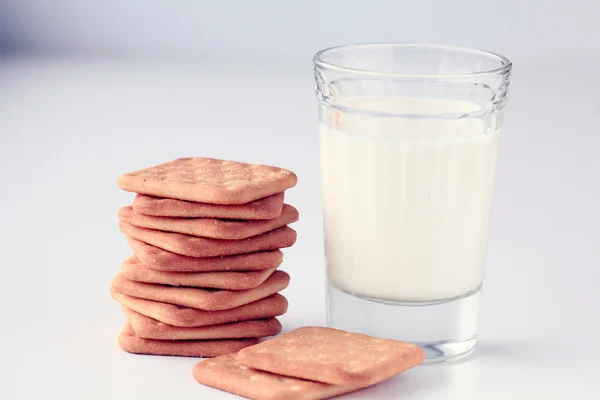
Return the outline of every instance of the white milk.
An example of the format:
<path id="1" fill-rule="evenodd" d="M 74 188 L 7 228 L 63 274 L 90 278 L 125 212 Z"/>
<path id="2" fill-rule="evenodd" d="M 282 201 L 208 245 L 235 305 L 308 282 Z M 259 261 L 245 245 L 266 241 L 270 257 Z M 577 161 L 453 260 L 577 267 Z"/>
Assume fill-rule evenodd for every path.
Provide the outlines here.
<path id="1" fill-rule="evenodd" d="M 361 296 L 393 301 L 429 301 L 453 298 L 476 290 L 482 281 L 489 217 L 497 159 L 500 131 L 485 132 L 482 120 L 475 118 L 433 119 L 386 117 L 371 117 L 365 114 L 346 113 L 322 107 L 320 134 L 325 246 L 329 282 L 344 291 Z M 479 111 L 475 103 L 451 100 L 423 100 L 395 97 L 350 99 L 342 105 L 356 109 L 408 114 L 467 114 Z"/>

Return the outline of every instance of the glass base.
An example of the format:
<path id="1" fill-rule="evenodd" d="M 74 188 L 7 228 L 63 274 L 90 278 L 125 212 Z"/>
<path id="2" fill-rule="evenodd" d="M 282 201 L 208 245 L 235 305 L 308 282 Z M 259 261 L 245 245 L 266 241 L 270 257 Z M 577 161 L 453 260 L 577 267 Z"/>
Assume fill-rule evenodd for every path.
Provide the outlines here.
<path id="1" fill-rule="evenodd" d="M 426 363 L 440 362 L 459 359 L 468 355 L 473 351 L 476 341 L 476 331 L 480 294 L 480 287 L 474 291 L 455 298 L 429 302 L 397 302 L 368 298 L 345 292 L 328 283 L 327 298 L 327 325 L 333 328 L 366 334 L 378 337 L 395 339 L 413 343 L 422 348 L 426 355 Z"/>
<path id="2" fill-rule="evenodd" d="M 451 361 L 455 361 L 467 356 L 473 352 L 476 344 L 476 336 L 470 339 L 453 342 L 428 342 L 424 343 L 418 342 L 413 342 L 424 350 L 426 358 L 424 363 L 427 364 Z"/>

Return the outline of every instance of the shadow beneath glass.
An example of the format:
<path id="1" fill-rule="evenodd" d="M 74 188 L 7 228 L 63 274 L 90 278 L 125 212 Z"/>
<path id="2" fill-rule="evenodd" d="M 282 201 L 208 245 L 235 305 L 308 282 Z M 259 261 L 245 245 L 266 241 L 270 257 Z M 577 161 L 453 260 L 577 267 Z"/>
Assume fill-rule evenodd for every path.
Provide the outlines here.
<path id="1" fill-rule="evenodd" d="M 344 399 L 354 400 L 371 399 L 393 399 L 397 398 L 416 399 L 469 397 L 477 394 L 480 375 L 487 367 L 496 368 L 502 365 L 508 365 L 512 368 L 526 367 L 525 370 L 546 361 L 552 357 L 548 355 L 548 343 L 540 340 L 505 342 L 480 342 L 472 353 L 468 356 L 458 360 L 441 363 L 423 365 L 379 384 L 344 396 Z"/>
<path id="2" fill-rule="evenodd" d="M 526 341 L 487 342 L 478 343 L 472 356 L 474 361 L 497 362 L 506 362 L 515 364 L 515 365 L 527 363 L 539 363 L 541 360 L 548 359 L 550 355 L 548 349 L 551 348 L 559 350 L 560 346 L 550 344 L 543 340 L 530 340 Z"/>

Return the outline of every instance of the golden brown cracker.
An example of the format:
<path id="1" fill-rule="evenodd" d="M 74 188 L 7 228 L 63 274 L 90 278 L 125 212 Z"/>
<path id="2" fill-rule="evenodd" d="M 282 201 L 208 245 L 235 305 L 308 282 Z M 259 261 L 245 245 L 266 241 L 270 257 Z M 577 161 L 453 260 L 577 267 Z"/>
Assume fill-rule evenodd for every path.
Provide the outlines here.
<path id="1" fill-rule="evenodd" d="M 282 329 L 281 323 L 275 318 L 261 319 L 198 327 L 177 327 L 163 323 L 138 313 L 124 306 L 123 307 L 124 313 L 137 336 L 148 339 L 169 340 L 196 340 L 246 338 L 255 338 L 271 336 L 279 334 Z"/>
<path id="2" fill-rule="evenodd" d="M 256 319 L 261 319 L 283 315 L 287 312 L 288 306 L 288 301 L 284 296 L 278 293 L 270 296 L 232 309 L 219 311 L 209 311 L 186 307 L 128 296 L 111 290 L 111 296 L 117 301 L 123 305 L 141 314 L 170 325 L 181 327 L 193 327 L 213 325 Z"/>
<path id="3" fill-rule="evenodd" d="M 150 268 L 140 261 L 136 256 L 132 256 L 122 264 L 121 270 L 121 274 L 128 279 L 134 281 L 167 285 L 234 290 L 247 290 L 258 286 L 264 282 L 268 277 L 274 273 L 275 269 L 256 271 L 206 272 L 168 272 L 157 270 Z"/>
<path id="4" fill-rule="evenodd" d="M 225 240 L 206 238 L 137 227 L 120 221 L 120 230 L 127 235 L 144 242 L 171 252 L 191 257 L 211 257 L 259 252 L 278 249 L 292 246 L 296 240 L 296 232 L 291 228 L 286 226 L 260 235 L 240 240 Z"/>
<path id="5" fill-rule="evenodd" d="M 238 353 L 238 358 L 241 363 L 249 367 L 283 375 L 337 385 L 347 385 L 357 387 L 366 387 L 380 382 L 422 363 L 425 357 L 423 350 L 416 345 L 395 340 L 375 338 L 371 336 L 322 327 L 304 327 L 243 350 Z"/>
<path id="6" fill-rule="evenodd" d="M 195 365 L 193 369 L 193 375 L 195 380 L 202 384 L 255 400 L 291 400 L 295 399 L 312 400 L 326 399 L 357 390 L 357 388 L 346 386 L 338 386 L 304 380 L 275 374 L 246 367 L 238 362 L 235 354 L 229 354 L 211 359 L 202 361 Z"/>
<path id="7" fill-rule="evenodd" d="M 267 297 L 284 289 L 288 286 L 290 278 L 288 274 L 282 271 L 275 271 L 264 283 L 253 289 L 235 291 L 181 287 L 173 287 L 162 285 L 131 281 L 120 274 L 114 277 L 110 288 L 119 293 L 135 297 L 210 311 L 225 310 L 237 307 Z"/>
<path id="8" fill-rule="evenodd" d="M 125 351 L 136 354 L 158 355 L 169 356 L 204 357 L 214 357 L 238 351 L 243 348 L 257 343 L 259 340 L 254 338 L 246 339 L 206 340 L 185 340 L 181 341 L 171 340 L 162 340 L 146 339 L 136 336 L 131 326 L 127 324 L 122 331 L 118 339 L 119 346 Z"/>
<path id="9" fill-rule="evenodd" d="M 127 241 L 137 257 L 144 262 L 144 264 L 153 269 L 164 271 L 181 272 L 202 272 L 235 271 L 264 270 L 277 268 L 281 263 L 283 259 L 283 253 L 279 250 L 251 253 L 237 255 L 210 257 L 190 257 L 174 253 L 143 242 L 128 236 Z"/>
<path id="10" fill-rule="evenodd" d="M 299 216 L 298 211 L 292 206 L 285 204 L 283 208 L 281 215 L 271 220 L 257 220 L 251 221 L 231 220 L 208 218 L 180 218 L 149 216 L 134 211 L 132 207 L 123 207 L 118 214 L 121 221 L 137 227 L 201 237 L 217 239 L 238 240 L 244 239 L 259 235 L 282 227 L 297 221 Z"/>
<path id="11" fill-rule="evenodd" d="M 194 157 L 196 158 L 181 158 L 172 161 L 122 175 L 119 179 L 118 184 L 121 189 L 132 192 L 161 197 L 216 204 L 242 204 L 250 202 L 278 193 L 296 185 L 297 177 L 293 172 L 276 167 L 221 160 L 210 158 Z"/>
<path id="12" fill-rule="evenodd" d="M 281 215 L 284 197 L 284 191 L 274 195 L 259 199 L 252 202 L 238 205 L 225 205 L 193 202 L 182 200 L 156 197 L 139 194 L 136 195 L 132 204 L 134 211 L 147 215 L 169 217 L 234 219 L 245 220 L 264 220 L 276 218 Z"/>

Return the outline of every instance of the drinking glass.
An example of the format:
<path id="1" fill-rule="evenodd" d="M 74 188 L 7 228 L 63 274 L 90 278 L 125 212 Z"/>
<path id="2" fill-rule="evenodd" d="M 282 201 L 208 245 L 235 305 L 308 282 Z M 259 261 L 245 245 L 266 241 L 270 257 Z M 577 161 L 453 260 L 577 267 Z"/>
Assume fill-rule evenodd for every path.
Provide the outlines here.
<path id="1" fill-rule="evenodd" d="M 489 52 L 451 46 L 403 44 L 367 44 L 336 47 L 320 51 L 314 56 L 316 92 L 318 98 L 327 292 L 327 322 L 330 327 L 412 342 L 424 348 L 428 362 L 454 359 L 468 354 L 474 347 L 486 252 L 487 237 L 501 129 L 512 65 L 508 58 Z"/>

